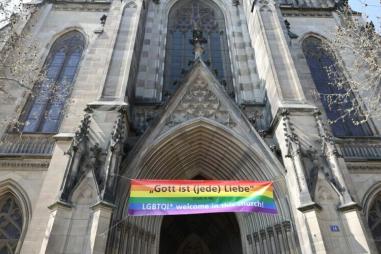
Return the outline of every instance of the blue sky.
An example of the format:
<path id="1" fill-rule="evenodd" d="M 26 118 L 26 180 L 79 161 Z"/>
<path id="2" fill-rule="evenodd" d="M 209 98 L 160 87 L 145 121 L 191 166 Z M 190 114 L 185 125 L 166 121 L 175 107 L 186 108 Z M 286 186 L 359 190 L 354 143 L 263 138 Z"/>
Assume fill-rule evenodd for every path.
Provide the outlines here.
<path id="1" fill-rule="evenodd" d="M 363 13 L 364 17 L 373 21 L 377 29 L 377 31 L 381 32 L 381 0 L 349 0 L 349 3 L 352 9 L 359 12 Z"/>

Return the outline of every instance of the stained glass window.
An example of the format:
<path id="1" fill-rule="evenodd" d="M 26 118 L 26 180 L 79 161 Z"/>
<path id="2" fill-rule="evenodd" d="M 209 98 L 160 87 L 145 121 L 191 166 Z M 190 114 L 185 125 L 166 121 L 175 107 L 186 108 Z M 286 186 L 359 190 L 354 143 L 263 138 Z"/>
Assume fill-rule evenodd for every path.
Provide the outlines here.
<path id="1" fill-rule="evenodd" d="M 368 224 L 374 239 L 376 245 L 379 252 L 381 253 L 381 196 L 379 193 L 378 195 L 373 202 L 369 210 L 368 215 Z"/>
<path id="2" fill-rule="evenodd" d="M 75 75 L 78 69 L 79 62 L 84 48 L 84 39 L 81 33 L 74 31 L 66 34 L 59 38 L 54 44 L 51 49 L 43 69 L 44 71 L 44 80 L 36 85 L 33 93 L 34 97 L 31 104 L 28 108 L 28 113 L 25 119 L 24 132 L 31 132 L 52 133 L 57 132 L 62 116 L 64 107 L 67 99 L 70 93 Z"/>
<path id="3" fill-rule="evenodd" d="M 20 207 L 12 194 L 6 194 L 1 197 L 0 202 L 0 254 L 11 254 L 15 253 L 16 248 L 22 232 L 23 219 L 22 214 Z"/>
<path id="4" fill-rule="evenodd" d="M 203 45 L 204 51 L 202 58 L 229 94 L 233 93 L 229 56 L 226 36 L 224 16 L 220 9 L 212 3 L 206 0 L 183 0 L 176 4 L 171 10 L 169 15 L 167 36 L 165 77 L 164 78 L 164 94 L 169 95 L 173 94 L 177 89 L 182 79 L 190 68 L 194 59 L 194 54 L 191 42 L 193 31 L 196 27 L 203 32 L 203 36 L 208 42 Z"/>
<path id="5" fill-rule="evenodd" d="M 302 47 L 314 82 L 317 90 L 320 95 L 321 101 L 329 120 L 333 122 L 331 126 L 334 136 L 338 137 L 353 136 L 372 136 L 372 131 L 367 123 L 356 125 L 353 120 L 356 120 L 356 116 L 351 115 L 347 115 L 342 119 L 338 119 L 344 114 L 340 113 L 351 108 L 353 100 L 349 99 L 345 102 L 341 103 L 338 105 L 334 103 L 330 105 L 328 97 L 322 95 L 327 94 L 342 94 L 348 91 L 344 88 L 339 88 L 334 85 L 336 78 L 332 75 L 328 75 L 328 70 L 334 68 L 333 72 L 335 76 L 344 77 L 343 73 L 336 67 L 335 57 L 329 52 L 322 47 L 322 41 L 315 37 L 309 37 L 303 41 Z"/>

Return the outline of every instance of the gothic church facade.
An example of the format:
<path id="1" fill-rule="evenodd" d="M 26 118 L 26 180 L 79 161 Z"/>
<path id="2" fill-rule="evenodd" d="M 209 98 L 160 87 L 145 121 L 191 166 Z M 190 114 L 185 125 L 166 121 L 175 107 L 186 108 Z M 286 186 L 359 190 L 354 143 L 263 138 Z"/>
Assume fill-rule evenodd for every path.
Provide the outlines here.
<path id="1" fill-rule="evenodd" d="M 376 120 L 357 126 L 348 119 L 327 126 L 327 121 L 338 117 L 338 112 L 323 99 L 316 98 L 315 93 L 336 92 L 329 84 L 332 80 L 325 70 L 338 58 L 325 50 L 321 45 L 334 39 L 335 29 L 341 24 L 337 11 L 343 3 L 332 0 L 66 0 L 41 1 L 28 4 L 31 13 L 19 24 L 19 32 L 30 35 L 36 43 L 40 70 L 47 74 L 30 92 L 11 83 L 6 84 L 13 99 L 2 98 L 0 118 L 21 122 L 17 132 L 11 123 L 1 126 L 0 163 L 0 253 L 44 254 L 49 253 L 171 254 L 190 253 L 204 254 L 315 253 L 378 253 L 381 249 L 381 145 L 379 137 L 381 123 Z M 130 217 L 127 212 L 129 199 L 130 179 L 204 179 L 273 181 L 277 215 L 254 213 L 230 213 L 197 215 Z M 343 65 L 343 75 L 355 75 L 346 71 Z"/>

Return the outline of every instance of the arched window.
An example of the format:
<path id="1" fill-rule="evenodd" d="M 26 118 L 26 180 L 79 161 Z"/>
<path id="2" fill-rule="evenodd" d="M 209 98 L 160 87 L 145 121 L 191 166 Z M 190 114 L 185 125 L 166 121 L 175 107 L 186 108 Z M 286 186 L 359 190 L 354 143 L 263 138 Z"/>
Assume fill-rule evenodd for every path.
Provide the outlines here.
<path id="1" fill-rule="evenodd" d="M 334 85 L 335 81 L 333 75 L 328 75 L 328 68 L 335 68 L 335 57 L 329 52 L 322 47 L 322 41 L 315 37 L 309 37 L 303 41 L 302 47 L 314 82 L 317 90 L 319 94 L 342 94 L 346 92 L 345 88 L 340 89 Z M 325 111 L 329 120 L 333 121 L 338 120 L 331 125 L 332 130 L 334 135 L 338 137 L 351 136 L 371 136 L 372 132 L 368 124 L 355 125 L 352 119 L 356 116 L 347 115 L 342 119 L 339 119 L 341 115 L 336 104 L 329 105 L 328 97 L 324 96 L 320 96 Z M 341 112 L 352 107 L 352 103 L 348 99 L 348 102 L 342 103 L 340 106 Z M 334 69 L 335 76 L 345 77 L 343 74 L 338 68 Z"/>
<path id="2" fill-rule="evenodd" d="M 43 70 L 44 74 L 44 80 L 36 85 L 34 91 L 34 97 L 28 107 L 28 112 L 24 119 L 24 125 L 23 132 L 29 132 L 52 133 L 57 132 L 62 116 L 64 107 L 67 99 L 70 94 L 74 78 L 77 72 L 79 63 L 84 47 L 84 37 L 80 32 L 74 31 L 61 36 L 53 45 L 46 60 Z"/>
<path id="3" fill-rule="evenodd" d="M 381 253 L 381 194 L 379 193 L 374 199 L 371 205 L 370 206 L 368 213 L 368 224 L 374 239 L 376 245 L 379 252 Z"/>
<path id="4" fill-rule="evenodd" d="M 202 58 L 223 86 L 226 88 L 227 92 L 231 94 L 233 91 L 229 56 L 228 51 L 224 17 L 220 9 L 214 4 L 206 0 L 184 0 L 178 2 L 171 10 L 169 14 L 167 35 L 165 75 L 164 80 L 164 95 L 174 94 L 186 72 L 190 69 L 194 56 L 193 47 L 191 41 L 195 27 L 203 32 L 203 36 L 208 42 L 203 45 L 204 51 Z"/>
<path id="5" fill-rule="evenodd" d="M 15 198 L 11 193 L 7 193 L 0 198 L 0 254 L 11 254 L 15 253 L 23 228 L 23 218 L 21 209 L 18 203 Z"/>

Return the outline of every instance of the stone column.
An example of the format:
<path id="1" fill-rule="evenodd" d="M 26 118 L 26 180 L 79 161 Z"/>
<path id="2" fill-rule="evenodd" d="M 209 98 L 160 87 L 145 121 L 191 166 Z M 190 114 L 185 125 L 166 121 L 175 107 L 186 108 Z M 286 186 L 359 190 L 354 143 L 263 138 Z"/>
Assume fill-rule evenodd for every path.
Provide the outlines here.
<path id="1" fill-rule="evenodd" d="M 298 137 L 294 132 L 294 128 L 290 120 L 290 116 L 288 110 L 283 110 L 280 119 L 280 123 L 276 131 L 276 136 L 279 142 L 280 148 L 284 157 L 284 162 L 287 172 L 286 176 L 288 188 L 290 192 L 290 197 L 292 210 L 294 210 L 295 222 L 299 239 L 300 246 L 303 253 L 314 253 L 314 250 L 319 250 L 319 253 L 327 253 L 323 242 L 323 238 L 319 223 L 318 212 L 320 210 L 320 206 L 313 201 L 307 184 L 306 177 L 305 168 L 302 157 L 301 148 Z M 296 252 L 295 248 L 295 244 L 291 242 L 291 238 L 288 234 L 293 233 L 286 230 L 284 225 L 285 234 L 284 237 L 287 238 L 286 244 L 290 247 L 290 252 Z"/>
<path id="2" fill-rule="evenodd" d="M 320 118 L 320 111 L 315 110 L 314 114 L 321 139 L 323 154 L 325 155 L 330 167 L 333 178 L 333 182 L 340 193 L 340 206 L 337 208 L 343 217 L 344 230 L 349 233 L 346 234 L 350 245 L 349 249 L 356 253 L 375 253 L 377 252 L 371 237 L 368 234 L 366 230 L 359 210 L 359 206 L 354 202 L 350 194 L 342 171 L 342 167 L 339 163 L 338 157 L 339 155 L 332 138 L 326 131 Z"/>
<path id="3" fill-rule="evenodd" d="M 320 111 L 315 110 L 314 114 L 321 139 L 322 148 L 330 167 L 333 178 L 334 184 L 340 193 L 340 205 L 338 209 L 341 213 L 343 217 L 342 221 L 346 232 L 350 232 L 347 236 L 350 248 L 354 253 L 375 253 L 377 252 L 373 243 L 372 237 L 368 235 L 359 211 L 359 207 L 353 200 L 349 192 L 342 170 L 342 166 L 340 166 L 338 159 L 338 152 L 331 136 L 326 131 L 320 118 Z"/>
<path id="4" fill-rule="evenodd" d="M 45 233 L 45 237 L 43 240 L 40 251 L 40 254 L 51 253 L 63 253 L 67 237 L 66 237 L 69 230 L 71 224 L 72 212 L 72 205 L 59 201 L 48 207 L 51 211 L 48 223 Z"/>
<path id="5" fill-rule="evenodd" d="M 343 220 L 345 231 L 347 232 L 348 242 L 353 253 L 377 253 L 376 247 L 372 239 L 374 239 L 367 232 L 359 211 L 357 206 L 347 206 L 339 209 L 343 216 Z"/>
<path id="6" fill-rule="evenodd" d="M 276 5 L 275 1 L 271 0 L 256 0 L 254 1 L 244 0 L 243 5 L 245 12 L 251 38 L 252 46 L 256 51 L 255 55 L 258 68 L 258 74 L 260 79 L 266 80 L 266 85 L 267 95 L 272 106 L 271 109 L 274 116 L 278 111 L 280 107 L 293 107 L 297 105 L 299 107 L 307 106 L 305 97 L 302 88 L 291 54 L 289 47 L 289 40 L 286 28 L 284 24 L 282 15 L 279 9 Z"/>
<path id="7" fill-rule="evenodd" d="M 256 231 L 254 234 L 253 232 L 253 240 L 255 251 L 256 254 L 259 253 L 261 253 L 261 245 L 259 235 Z"/>
<path id="8" fill-rule="evenodd" d="M 306 237 L 309 241 L 311 245 L 312 246 L 308 246 L 307 242 L 304 242 L 303 239 L 300 239 L 300 243 L 303 251 L 304 247 L 311 248 L 311 253 L 318 253 L 320 254 L 327 253 L 326 247 L 325 247 L 322 233 L 320 228 L 319 221 L 317 215 L 317 211 L 316 207 L 310 206 L 312 207 L 304 207 L 304 210 L 302 210 L 304 217 L 304 221 L 306 224 L 307 228 Z M 308 252 L 302 252 L 305 253 L 310 253 Z"/>
<path id="9" fill-rule="evenodd" d="M 93 216 L 91 224 L 90 243 L 89 249 L 87 253 L 96 254 L 104 254 L 106 250 L 106 247 L 108 236 L 110 230 L 110 225 L 112 213 L 114 206 L 109 203 L 101 201 L 90 208 L 94 211 Z"/>
<path id="10" fill-rule="evenodd" d="M 54 203 L 57 199 L 65 172 L 66 166 L 70 156 L 63 156 L 64 154 L 69 148 L 73 134 L 65 135 L 67 134 L 61 134 L 56 136 L 57 140 L 49 167 L 48 171 L 46 173 L 44 181 L 42 185 L 39 197 L 38 197 L 31 221 L 22 247 L 20 253 L 23 254 L 31 254 L 44 253 L 46 246 L 46 230 L 48 226 L 52 228 L 52 220 L 58 216 L 62 218 L 67 215 L 63 215 L 64 208 L 57 205 L 57 208 L 53 208 L 53 212 L 48 207 Z"/>
<path id="11" fill-rule="evenodd" d="M 291 124 L 288 117 L 289 113 L 286 109 L 282 113 L 282 117 L 285 135 L 286 139 L 287 151 L 286 157 L 291 159 L 295 170 L 295 174 L 299 190 L 299 198 L 300 206 L 308 206 L 313 205 L 314 202 L 312 200 L 309 191 L 305 175 L 305 171 L 303 163 L 301 156 L 301 150 L 299 141 L 297 135 L 293 133 L 292 129 Z"/>
<path id="12" fill-rule="evenodd" d="M 324 128 L 323 124 L 319 116 L 321 111 L 315 110 L 314 115 L 317 125 L 319 133 L 321 140 L 323 152 L 325 155 L 330 166 L 331 172 L 336 186 L 341 194 L 340 198 L 341 206 L 348 206 L 355 204 L 351 197 L 346 183 L 338 161 L 338 152 L 332 139 L 327 133 Z"/>
<path id="13" fill-rule="evenodd" d="M 289 250 L 287 244 L 285 244 L 285 240 L 283 234 L 283 232 L 281 224 L 276 224 L 274 227 L 274 231 L 279 247 L 281 253 L 287 253 Z"/>
<path id="14" fill-rule="evenodd" d="M 112 1 L 112 5 L 104 29 L 104 33 L 99 37 L 103 39 L 108 39 L 108 47 L 104 54 L 105 58 L 104 68 L 98 80 L 100 89 L 98 96 L 100 100 L 111 101 L 125 101 L 127 85 L 133 85 L 136 74 L 130 72 L 137 72 L 138 65 L 139 61 L 142 35 L 145 24 L 143 18 L 145 11 L 143 5 L 148 2 L 140 1 L 130 2 L 126 3 L 122 1 Z"/>

